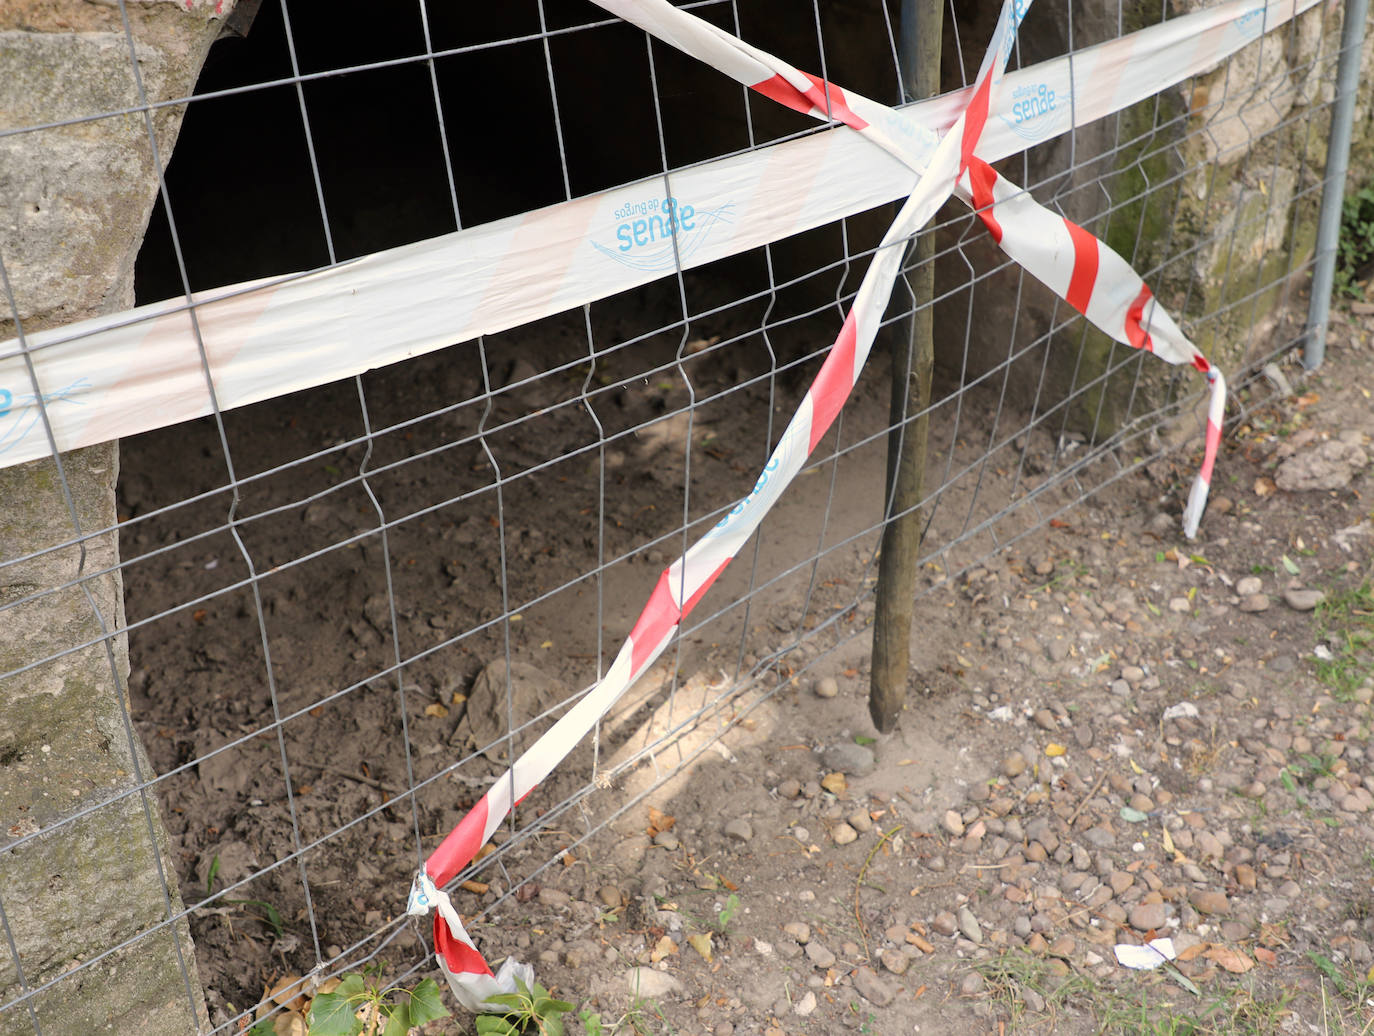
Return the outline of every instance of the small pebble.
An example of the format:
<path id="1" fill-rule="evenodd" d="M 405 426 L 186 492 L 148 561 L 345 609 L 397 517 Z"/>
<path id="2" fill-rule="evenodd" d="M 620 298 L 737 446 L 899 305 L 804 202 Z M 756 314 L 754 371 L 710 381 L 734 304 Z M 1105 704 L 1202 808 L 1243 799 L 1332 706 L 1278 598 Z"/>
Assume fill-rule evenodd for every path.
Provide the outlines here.
<path id="1" fill-rule="evenodd" d="M 1244 598 L 1239 605 L 1241 611 L 1249 613 L 1257 613 L 1265 611 L 1270 607 L 1270 599 L 1264 593 L 1257 593 Z"/>
<path id="2" fill-rule="evenodd" d="M 976 996 L 983 992 L 985 985 L 983 977 L 979 972 L 970 972 L 962 981 L 960 987 L 961 995 L 968 997 Z"/>
<path id="3" fill-rule="evenodd" d="M 1142 932 L 1160 928 L 1164 925 L 1166 918 L 1166 911 L 1163 903 L 1146 903 L 1142 902 L 1134 905 L 1128 912 L 1128 921 L 1132 927 Z"/>
<path id="4" fill-rule="evenodd" d="M 790 922 L 783 926 L 784 933 L 788 935 L 798 943 L 803 945 L 809 942 L 811 931 L 809 925 L 804 922 Z"/>
<path id="5" fill-rule="evenodd" d="M 805 946 L 806 955 L 817 968 L 826 969 L 834 965 L 836 961 L 836 955 L 820 943 L 815 941 L 808 941 Z"/>
<path id="6" fill-rule="evenodd" d="M 723 832 L 729 838 L 735 841 L 743 843 L 751 841 L 754 836 L 752 826 L 745 819 L 737 818 L 729 821 L 724 825 Z"/>
<path id="7" fill-rule="evenodd" d="M 793 1005 L 792 1010 L 794 1014 L 801 1017 L 805 1017 L 811 1014 L 817 1008 L 817 998 L 815 992 L 808 990 L 808 992 L 798 1001 Z"/>
<path id="8" fill-rule="evenodd" d="M 909 966 L 911 958 L 897 949 L 887 949 L 880 952 L 880 960 L 884 967 L 893 974 L 902 975 Z"/>
<path id="9" fill-rule="evenodd" d="M 1003 761 L 1003 774 L 1009 778 L 1014 778 L 1020 776 L 1026 769 L 1027 763 L 1021 752 L 1013 752 Z"/>
<path id="10" fill-rule="evenodd" d="M 861 966 L 853 974 L 854 986 L 857 992 L 867 1000 L 879 1007 L 886 1007 L 893 1001 L 895 994 L 888 984 L 870 968 L 866 966 Z"/>
<path id="11" fill-rule="evenodd" d="M 1313 611 L 1324 599 L 1324 595 L 1320 590 L 1304 589 L 1286 589 L 1283 593 L 1283 599 L 1288 606 L 1297 611 Z"/>
<path id="12" fill-rule="evenodd" d="M 832 677 L 823 677 L 814 683 L 814 692 L 817 697 L 828 699 L 834 698 L 838 695 L 839 689 L 837 680 Z"/>
<path id="13" fill-rule="evenodd" d="M 847 845 L 855 841 L 858 837 L 857 832 L 847 823 L 842 822 L 831 829 L 831 837 L 837 845 Z"/>
<path id="14" fill-rule="evenodd" d="M 979 922 L 968 906 L 961 906 L 956 913 L 956 919 L 959 931 L 967 938 L 976 944 L 981 944 L 983 936 Z"/>
<path id="15" fill-rule="evenodd" d="M 963 835 L 965 830 L 965 824 L 960 814 L 956 811 L 951 809 L 946 812 L 942 819 L 942 825 L 947 832 L 952 835 L 958 837 Z"/>
<path id="16" fill-rule="evenodd" d="M 1243 598 L 1250 597 L 1255 595 L 1261 593 L 1263 586 L 1261 579 L 1256 576 L 1246 576 L 1237 581 L 1235 588 L 1237 595 Z"/>
<path id="17" fill-rule="evenodd" d="M 873 822 L 869 814 L 866 810 L 861 809 L 853 812 L 846 818 L 849 826 L 859 833 L 866 833 L 872 830 L 873 826 Z"/>
<path id="18" fill-rule="evenodd" d="M 1189 901 L 1195 909 L 1204 914 L 1222 915 L 1228 913 L 1231 906 L 1225 893 L 1219 890 L 1195 889 L 1189 894 Z"/>

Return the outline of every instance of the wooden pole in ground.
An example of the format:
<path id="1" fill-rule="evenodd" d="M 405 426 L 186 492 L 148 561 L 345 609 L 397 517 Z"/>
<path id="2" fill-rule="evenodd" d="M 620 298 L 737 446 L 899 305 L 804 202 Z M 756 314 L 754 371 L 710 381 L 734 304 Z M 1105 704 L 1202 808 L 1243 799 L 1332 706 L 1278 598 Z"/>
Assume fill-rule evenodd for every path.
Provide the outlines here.
<path id="1" fill-rule="evenodd" d="M 889 501 L 882 541 L 876 596 L 869 709 L 874 725 L 884 734 L 893 730 L 905 703 L 910 663 L 910 639 L 919 550 L 925 517 L 918 505 L 922 497 L 928 436 L 928 416 L 933 358 L 934 235 L 926 228 L 912 243 L 908 262 L 914 268 L 907 278 L 914 297 L 909 342 L 894 344 L 885 501 Z M 909 101 L 924 98 L 938 93 L 942 22 L 942 0 L 902 0 L 900 54 L 903 87 Z"/>

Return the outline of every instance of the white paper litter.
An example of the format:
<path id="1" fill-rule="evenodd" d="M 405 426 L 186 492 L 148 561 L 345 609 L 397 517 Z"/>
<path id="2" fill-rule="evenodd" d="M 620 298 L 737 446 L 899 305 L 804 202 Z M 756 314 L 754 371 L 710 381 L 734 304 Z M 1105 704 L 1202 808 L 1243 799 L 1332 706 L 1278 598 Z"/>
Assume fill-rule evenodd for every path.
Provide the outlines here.
<path id="1" fill-rule="evenodd" d="M 1153 939 L 1147 945 L 1125 944 L 1118 944 L 1113 948 L 1121 966 L 1135 970 L 1154 970 L 1168 961 L 1175 960 L 1177 955 L 1170 937 Z"/>
<path id="2" fill-rule="evenodd" d="M 1182 717 L 1195 718 L 1199 717 L 1199 711 L 1193 703 L 1187 702 L 1181 702 L 1166 708 L 1162 716 L 1163 722 Z"/>

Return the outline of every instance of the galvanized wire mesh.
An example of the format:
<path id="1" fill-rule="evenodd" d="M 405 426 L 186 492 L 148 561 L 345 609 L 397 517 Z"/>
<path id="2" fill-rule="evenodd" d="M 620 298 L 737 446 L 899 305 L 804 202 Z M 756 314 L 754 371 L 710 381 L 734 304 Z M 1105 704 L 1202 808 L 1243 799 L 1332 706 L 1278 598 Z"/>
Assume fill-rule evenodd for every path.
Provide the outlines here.
<path id="1" fill-rule="evenodd" d="M 115 945 L 88 946 L 67 972 L 33 982 L 12 934 L 2 1014 L 40 1026 L 32 1004 L 47 990 L 78 989 L 82 971 L 189 918 L 208 987 L 212 1032 L 235 1031 L 258 1010 L 259 974 L 225 988 L 214 955 L 325 975 L 381 959 L 400 981 L 430 966 L 424 939 L 403 918 L 408 877 L 497 771 L 601 677 L 663 563 L 679 554 L 747 491 L 838 328 L 886 219 L 880 210 L 767 246 L 518 328 L 342 382 L 125 441 L 118 523 L 106 529 L 73 524 L 63 542 L 20 544 L 0 569 L 118 535 L 119 560 L 0 604 L 0 613 L 63 590 L 89 592 L 92 579 L 120 575 L 128 614 L 100 614 L 99 634 L 0 675 L 0 681 L 102 645 L 116 686 L 127 686 L 115 645 L 129 639 L 131 707 L 121 737 L 144 739 L 158 771 L 62 820 L 75 825 L 136 797 L 152 833 L 159 809 L 175 850 L 157 863 L 164 877 L 165 916 Z M 641 179 L 670 196 L 682 168 L 833 128 L 814 126 L 588 7 L 531 1 L 490 12 L 355 11 L 374 31 L 324 32 L 319 9 L 268 0 L 247 40 L 219 45 L 193 98 L 91 116 L 144 118 L 162 192 L 139 266 L 142 300 L 193 292 L 255 277 L 279 277 Z M 1289 363 L 1302 326 L 1287 307 L 1311 261 L 1303 236 L 1323 192 L 1321 140 L 1330 106 L 1336 12 L 1327 5 L 1263 38 L 1260 54 L 1010 160 L 1011 173 L 1041 200 L 1121 249 L 1196 340 L 1241 358 L 1237 413 L 1267 392 L 1260 371 Z M 500 917 L 519 910 L 520 891 L 712 746 L 721 732 L 844 643 L 870 636 L 877 536 L 893 515 L 877 479 L 891 426 L 880 359 L 784 504 L 664 657 L 550 783 L 512 815 L 504 837 L 462 877 L 489 886 L 473 903 L 479 932 L 501 945 Z M 939 331 L 919 597 L 1126 478 L 1156 477 L 1166 495 L 1182 487 L 1191 457 L 1168 448 L 1196 387 L 1135 352 L 1098 343 L 1084 321 L 991 251 L 975 218 L 948 210 L 935 225 L 937 299 L 920 303 L 900 290 L 884 321 L 887 349 L 906 349 L 904 328 L 916 305 L 935 305 Z M 870 46 L 841 45 L 845 16 L 814 3 L 805 32 L 783 31 L 756 4 L 707 0 L 683 6 L 839 84 L 860 70 L 900 101 L 898 14 L 880 3 L 859 20 L 882 33 Z M 1125 32 L 1126 8 L 1107 18 L 1045 0 L 1036 11 L 1056 28 L 1024 42 L 1023 64 Z M 944 86 L 965 85 L 986 40 L 982 14 L 950 5 Z M 152 112 L 186 105 L 177 159 L 155 153 Z M 492 661 L 502 700 L 475 718 L 472 683 Z M 565 681 L 521 697 L 517 662 Z M 185 992 L 194 1006 L 194 962 L 182 959 Z M 11 831 L 10 850 L 52 830 Z"/>

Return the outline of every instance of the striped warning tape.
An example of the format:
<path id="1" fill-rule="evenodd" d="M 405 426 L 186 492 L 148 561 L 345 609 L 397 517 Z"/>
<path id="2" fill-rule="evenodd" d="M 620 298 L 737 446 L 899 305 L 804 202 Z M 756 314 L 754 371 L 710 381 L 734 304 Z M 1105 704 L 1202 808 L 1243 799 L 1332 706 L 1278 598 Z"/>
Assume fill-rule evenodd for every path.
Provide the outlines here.
<path id="1" fill-rule="evenodd" d="M 456 997 L 472 1011 L 529 972 L 508 960 L 499 975 L 492 975 L 442 888 L 468 864 L 513 807 L 534 789 L 669 644 L 678 628 L 795 477 L 848 398 L 866 360 L 900 268 L 905 245 L 952 193 L 971 204 L 1001 248 L 1116 340 L 1150 351 L 1170 363 L 1192 363 L 1209 376 L 1213 389 L 1204 466 L 1189 502 L 1184 526 L 1192 536 L 1204 505 L 1225 402 L 1224 380 L 1181 333 L 1124 260 L 1092 235 L 1044 208 L 996 173 L 976 152 L 1019 25 L 1031 0 L 1007 0 L 966 106 L 948 132 L 937 138 L 931 130 L 900 138 L 883 130 L 897 114 L 887 107 L 794 68 L 663 0 L 595 0 L 599 5 L 782 104 L 818 118 L 840 121 L 906 163 L 920 178 L 878 248 L 832 348 L 750 494 L 660 576 L 646 606 L 604 679 L 514 763 L 431 855 L 413 884 L 408 911 L 421 915 L 433 908 L 436 955 Z"/>

